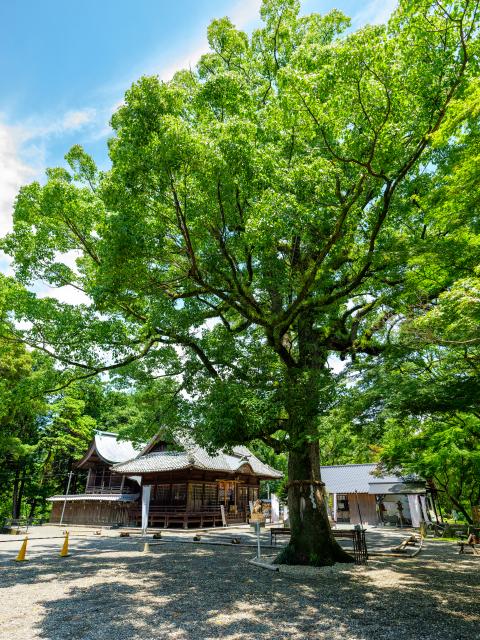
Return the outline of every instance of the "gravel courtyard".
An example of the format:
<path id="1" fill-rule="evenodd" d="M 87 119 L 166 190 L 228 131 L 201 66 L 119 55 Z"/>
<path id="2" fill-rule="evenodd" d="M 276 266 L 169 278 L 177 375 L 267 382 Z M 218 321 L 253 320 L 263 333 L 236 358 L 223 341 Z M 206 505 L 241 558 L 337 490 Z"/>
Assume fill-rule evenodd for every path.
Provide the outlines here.
<path id="1" fill-rule="evenodd" d="M 149 555 L 141 554 L 142 543 L 134 538 L 102 537 L 72 532 L 71 556 L 62 560 L 58 556 L 62 530 L 55 530 L 55 538 L 29 541 L 28 562 L 16 564 L 11 561 L 20 546 L 6 536 L 0 536 L 0 637 L 12 640 L 189 640 L 292 639 L 319 638 L 350 640 L 389 639 L 458 640 L 479 638 L 480 629 L 480 557 L 460 556 L 452 543 L 427 542 L 425 550 L 414 559 L 373 557 L 367 567 L 348 566 L 302 571 L 286 568 L 277 573 L 255 567 L 247 562 L 255 555 L 254 547 L 190 544 L 193 534 L 174 536 L 152 547 Z M 392 545 L 392 534 L 375 531 L 368 534 L 371 548 Z M 30 533 L 32 537 L 46 535 L 47 529 Z M 207 535 L 208 540 L 219 540 L 220 532 Z M 248 542 L 249 530 L 242 530 L 242 538 Z"/>

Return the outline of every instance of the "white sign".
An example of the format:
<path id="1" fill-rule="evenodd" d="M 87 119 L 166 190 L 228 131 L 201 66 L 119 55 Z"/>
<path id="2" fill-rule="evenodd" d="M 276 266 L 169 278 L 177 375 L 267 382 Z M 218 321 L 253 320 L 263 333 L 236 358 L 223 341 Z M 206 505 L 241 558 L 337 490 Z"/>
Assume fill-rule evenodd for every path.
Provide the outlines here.
<path id="1" fill-rule="evenodd" d="M 226 518 L 225 509 L 224 505 L 220 505 L 220 507 L 222 519 L 223 526 L 227 527 L 227 522 Z"/>
<path id="2" fill-rule="evenodd" d="M 147 530 L 148 526 L 149 506 L 150 501 L 151 485 L 144 485 L 142 488 L 142 531 L 144 535 Z"/>
<path id="3" fill-rule="evenodd" d="M 280 508 L 279 501 L 277 495 L 272 493 L 271 496 L 271 523 L 278 523 L 279 521 L 279 512 Z"/>

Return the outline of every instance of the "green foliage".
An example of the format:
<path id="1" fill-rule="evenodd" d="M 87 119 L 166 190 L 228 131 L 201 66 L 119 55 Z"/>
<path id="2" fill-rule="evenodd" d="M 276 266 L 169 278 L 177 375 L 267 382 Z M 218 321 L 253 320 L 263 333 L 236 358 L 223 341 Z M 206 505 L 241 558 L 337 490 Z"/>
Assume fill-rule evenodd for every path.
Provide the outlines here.
<path id="1" fill-rule="evenodd" d="M 208 32 L 210 49 L 194 70 L 178 72 L 169 83 L 147 76 L 132 85 L 111 121 L 115 136 L 108 142 L 112 168 L 103 174 L 81 148 L 75 146 L 66 157 L 70 168 L 49 169 L 45 186 L 35 183 L 22 188 L 16 203 L 13 232 L 1 244 L 13 258 L 18 281 L 27 284 L 39 279 L 54 285 L 70 283 L 90 296 L 91 305 L 66 305 L 13 288 L 8 295 L 17 320 L 35 321 L 16 336 L 54 355 L 62 368 L 65 382 L 92 377 L 102 371 L 125 371 L 135 379 L 162 376 L 174 382 L 165 391 L 177 399 L 170 405 L 150 403 L 152 415 L 164 408 L 174 427 L 192 430 L 198 440 L 217 447 L 261 439 L 278 453 L 312 449 L 311 466 L 300 479 L 309 478 L 318 462 L 315 442 L 320 435 L 335 456 L 338 446 L 331 428 L 340 422 L 346 432 L 341 410 L 334 414 L 343 392 L 328 363 L 331 355 L 362 364 L 370 358 L 396 358 L 398 325 L 406 342 L 416 340 L 425 314 L 457 331 L 450 313 L 459 314 L 478 263 L 477 219 L 468 207 L 477 206 L 472 185 L 477 134 L 478 18 L 474 3 L 402 0 L 387 26 L 369 26 L 346 34 L 349 19 L 339 12 L 301 16 L 295 0 L 263 0 L 260 27 L 249 37 L 225 18 L 212 23 Z M 361 451 L 362 427 L 348 445 Z M 62 257 L 72 251 L 77 255 L 75 271 Z M 373 427 L 369 437 L 377 439 L 380 427 Z M 401 389 L 414 384 L 408 376 Z"/>

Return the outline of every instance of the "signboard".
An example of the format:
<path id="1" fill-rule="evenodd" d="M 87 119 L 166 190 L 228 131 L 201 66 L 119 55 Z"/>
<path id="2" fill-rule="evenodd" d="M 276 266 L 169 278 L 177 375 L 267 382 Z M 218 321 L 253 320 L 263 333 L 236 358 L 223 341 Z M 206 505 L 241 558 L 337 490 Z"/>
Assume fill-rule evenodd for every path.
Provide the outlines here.
<path id="1" fill-rule="evenodd" d="M 142 489 L 142 531 L 145 535 L 148 527 L 149 505 L 150 501 L 151 485 L 144 485 Z"/>
<path id="2" fill-rule="evenodd" d="M 227 526 L 227 522 L 226 518 L 225 509 L 224 505 L 220 505 L 220 509 L 221 513 L 223 526 L 225 527 Z"/>
<path id="3" fill-rule="evenodd" d="M 249 523 L 251 527 L 255 529 L 255 531 L 259 530 L 261 528 L 265 528 L 266 524 L 266 520 L 264 519 L 258 519 L 256 520 L 252 518 L 251 517 Z"/>
<path id="4" fill-rule="evenodd" d="M 260 529 L 265 527 L 265 520 L 254 520 L 250 519 L 250 525 L 255 531 L 257 539 L 257 560 L 260 560 L 261 556 L 260 532 Z"/>
<path id="5" fill-rule="evenodd" d="M 277 523 L 279 522 L 280 514 L 280 507 L 278 498 L 275 493 L 274 495 L 272 492 L 271 497 L 271 513 L 270 515 L 271 523 Z"/>

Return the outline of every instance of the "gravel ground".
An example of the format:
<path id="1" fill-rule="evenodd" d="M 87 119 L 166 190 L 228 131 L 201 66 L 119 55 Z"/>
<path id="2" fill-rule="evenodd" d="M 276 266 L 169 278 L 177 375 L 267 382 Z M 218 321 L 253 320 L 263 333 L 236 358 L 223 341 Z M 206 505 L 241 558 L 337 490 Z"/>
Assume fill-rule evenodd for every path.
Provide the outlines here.
<path id="1" fill-rule="evenodd" d="M 169 534 L 170 540 L 152 545 L 150 555 L 141 554 L 141 541 L 128 538 L 87 536 L 84 531 L 81 538 L 72 534 L 71 555 L 63 560 L 57 556 L 62 539 L 30 540 L 27 563 L 11 563 L 20 544 L 5 536 L 0 537 L 0 637 L 12 640 L 209 640 L 213 639 L 234 640 L 320 639 L 365 640 L 374 639 L 472 640 L 480 637 L 480 557 L 458 555 L 456 547 L 448 543 L 427 542 L 425 549 L 414 559 L 372 557 L 367 567 L 340 566 L 319 569 L 282 567 L 279 573 L 255 567 L 247 562 L 255 554 L 251 547 L 192 544 L 181 543 L 192 538 L 191 534 Z M 402 538 L 406 533 L 375 530 L 367 535 L 371 547 L 385 547 Z M 228 533 L 224 531 L 206 535 L 210 541 Z M 242 530 L 242 539 L 247 540 L 248 530 Z"/>

